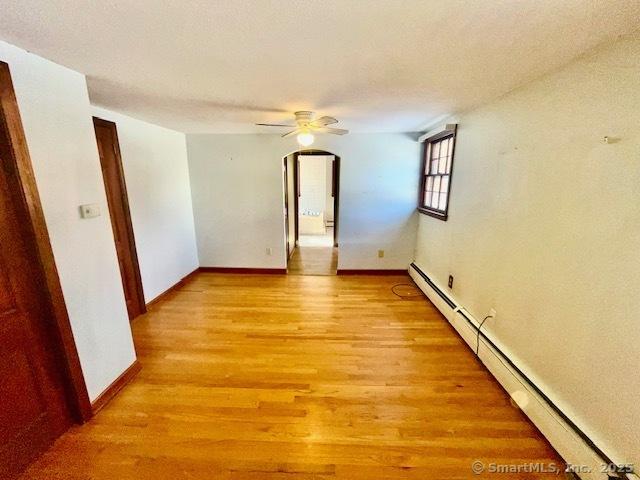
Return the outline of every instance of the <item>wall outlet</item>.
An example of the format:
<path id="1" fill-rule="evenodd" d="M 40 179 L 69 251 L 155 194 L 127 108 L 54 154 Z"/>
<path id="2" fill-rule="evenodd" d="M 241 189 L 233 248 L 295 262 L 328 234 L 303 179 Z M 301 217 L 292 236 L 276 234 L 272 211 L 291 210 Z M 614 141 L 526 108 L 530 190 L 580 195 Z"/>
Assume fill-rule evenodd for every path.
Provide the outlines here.
<path id="1" fill-rule="evenodd" d="M 385 253 L 385 251 L 383 250 L 378 250 L 378 258 L 383 258 Z"/>
<path id="2" fill-rule="evenodd" d="M 489 311 L 488 316 L 493 317 L 491 318 L 495 319 L 497 315 L 495 308 L 491 308 Z"/>
<path id="3" fill-rule="evenodd" d="M 272 249 L 273 248 L 269 247 L 267 248 L 266 249 L 266 255 L 271 256 L 272 254 Z"/>
<path id="4" fill-rule="evenodd" d="M 449 275 L 448 282 L 448 286 L 450 289 L 453 288 L 454 277 L 451 275 Z"/>

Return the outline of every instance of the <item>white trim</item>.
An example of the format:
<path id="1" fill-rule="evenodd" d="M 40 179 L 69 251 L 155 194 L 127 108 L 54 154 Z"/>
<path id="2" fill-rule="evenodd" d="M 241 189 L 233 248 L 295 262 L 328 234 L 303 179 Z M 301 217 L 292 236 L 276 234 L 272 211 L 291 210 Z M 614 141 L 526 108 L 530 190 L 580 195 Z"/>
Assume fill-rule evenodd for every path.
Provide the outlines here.
<path id="1" fill-rule="evenodd" d="M 457 125 L 457 124 L 452 123 L 448 124 L 443 124 L 436 128 L 430 130 L 424 133 L 418 137 L 418 142 L 423 143 L 427 139 L 433 136 L 448 130 L 454 131 Z"/>
<path id="2" fill-rule="evenodd" d="M 503 361 L 501 355 L 481 337 L 478 357 L 494 377 L 510 395 L 513 400 L 537 427 L 568 464 L 580 466 L 587 466 L 591 472 L 575 472 L 584 480 L 607 480 L 608 476 L 601 472 L 604 461 L 551 407 L 529 384 L 524 378 L 507 363 Z M 456 306 L 452 308 L 440 296 L 414 269 L 410 267 L 409 274 L 418 286 L 455 329 L 475 353 L 477 336 L 475 329 L 471 327 L 461 312 L 477 327 L 480 323 L 452 297 L 447 295 Z M 445 290 L 435 283 L 429 274 L 425 272 L 437 288 L 444 292 Z M 637 475 L 627 474 L 628 478 L 640 480 Z"/>

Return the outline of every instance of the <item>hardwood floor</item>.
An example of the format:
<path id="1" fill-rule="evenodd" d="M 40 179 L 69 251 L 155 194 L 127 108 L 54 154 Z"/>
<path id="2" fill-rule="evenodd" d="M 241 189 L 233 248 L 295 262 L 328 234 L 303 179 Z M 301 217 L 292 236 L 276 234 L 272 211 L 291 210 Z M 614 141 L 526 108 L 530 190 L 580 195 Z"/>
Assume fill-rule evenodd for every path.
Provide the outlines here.
<path id="1" fill-rule="evenodd" d="M 409 277 L 252 275 L 201 273 L 131 323 L 142 369 L 135 379 L 87 425 L 73 428 L 24 474 L 24 479 L 50 480 L 201 479 L 455 479 L 488 478 L 557 479 L 563 476 L 535 474 L 472 474 L 471 462 L 510 464 L 562 462 L 554 451 L 526 419 L 444 319 L 424 297 L 400 300 L 389 290 L 394 284 L 410 282 Z"/>
<path id="2" fill-rule="evenodd" d="M 288 273 L 294 275 L 337 275 L 338 249 L 331 247 L 303 247 L 297 246 L 291 256 L 288 267 Z"/>

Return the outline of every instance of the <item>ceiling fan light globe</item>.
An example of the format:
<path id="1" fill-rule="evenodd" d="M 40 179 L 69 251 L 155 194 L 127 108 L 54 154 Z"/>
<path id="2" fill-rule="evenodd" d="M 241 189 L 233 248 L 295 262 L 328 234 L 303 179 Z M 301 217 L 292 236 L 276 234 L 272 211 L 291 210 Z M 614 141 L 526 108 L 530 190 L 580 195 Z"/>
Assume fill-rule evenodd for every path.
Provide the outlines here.
<path id="1" fill-rule="evenodd" d="M 304 147 L 307 147 L 313 144 L 314 140 L 314 136 L 312 133 L 308 132 L 302 132 L 297 135 L 297 140 L 300 145 Z"/>

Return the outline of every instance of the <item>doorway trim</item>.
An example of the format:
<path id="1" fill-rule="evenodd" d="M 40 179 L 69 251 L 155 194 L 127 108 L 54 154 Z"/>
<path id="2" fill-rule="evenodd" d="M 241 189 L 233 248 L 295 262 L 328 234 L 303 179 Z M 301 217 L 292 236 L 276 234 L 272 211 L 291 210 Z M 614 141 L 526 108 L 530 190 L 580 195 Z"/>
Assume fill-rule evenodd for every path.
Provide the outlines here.
<path id="1" fill-rule="evenodd" d="M 283 158 L 284 190 L 284 202 L 285 224 L 286 253 L 287 265 L 292 252 L 290 249 L 289 233 L 289 198 L 288 185 L 289 177 L 290 173 L 288 169 L 288 164 L 287 160 L 290 155 L 288 155 Z"/>
<path id="2" fill-rule="evenodd" d="M 118 181 L 123 203 L 125 228 L 129 247 L 126 251 L 128 258 L 118 260 L 123 263 L 126 262 L 131 264 L 131 268 L 133 272 L 133 282 L 135 286 L 137 301 L 137 309 L 138 315 L 129 315 L 131 321 L 138 316 L 147 312 L 140 270 L 134 233 L 132 224 L 123 166 L 116 123 L 96 117 L 93 117 L 94 128 L 99 126 L 110 130 L 112 135 L 115 159 Z M 103 179 L 107 196 L 110 218 L 115 236 L 115 229 L 113 225 L 113 213 L 111 205 L 109 203 L 109 196 L 106 186 L 107 178 L 104 174 L 105 169 L 100 158 L 103 175 Z M 121 279 L 125 289 L 124 278 L 125 273 L 120 267 Z M 96 136 L 96 142 L 98 142 L 97 134 Z"/>
<path id="3" fill-rule="evenodd" d="M 65 386 L 65 394 L 71 414 L 76 423 L 84 423 L 92 417 L 92 410 L 62 290 L 35 178 L 13 85 L 9 65 L 0 60 L 0 120 L 5 120 L 13 155 L 13 162 L 17 178 L 18 189 L 26 207 L 27 218 L 34 233 L 34 240 L 37 250 L 37 261 L 44 275 L 45 284 L 43 290 L 48 297 L 57 338 L 55 340 L 59 347 L 61 362 L 64 367 L 63 377 Z"/>
<path id="4" fill-rule="evenodd" d="M 297 151 L 293 153 L 294 183 L 294 221 L 295 231 L 294 240 L 297 247 L 299 239 L 299 220 L 298 216 L 299 212 L 300 180 L 299 156 L 330 156 L 334 157 L 332 175 L 332 183 L 331 188 L 334 204 L 333 248 L 338 247 L 339 217 L 340 170 L 340 157 L 334 153 L 322 150 L 311 149 Z M 285 163 L 287 157 L 285 156 Z"/>

